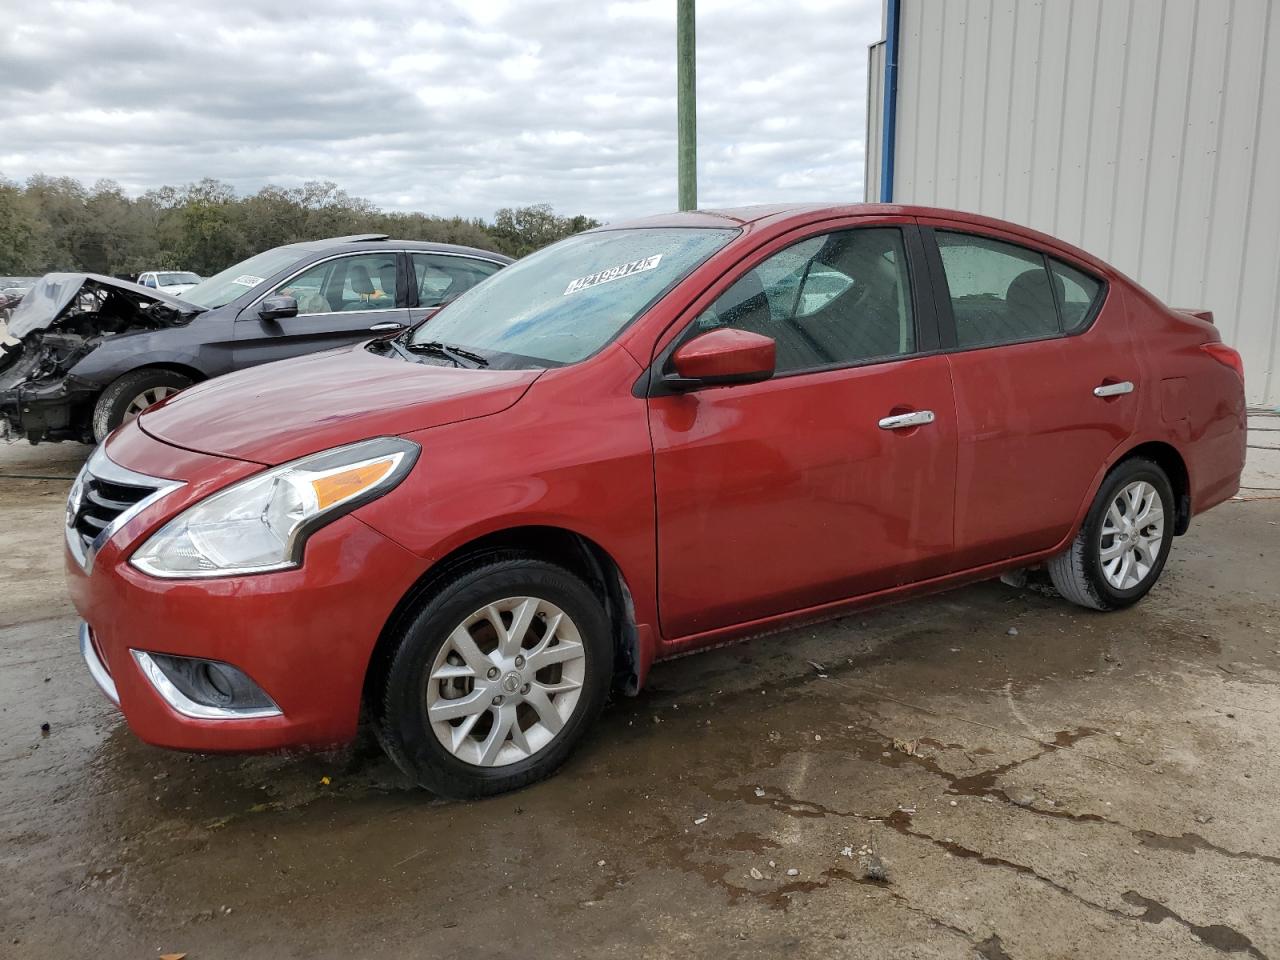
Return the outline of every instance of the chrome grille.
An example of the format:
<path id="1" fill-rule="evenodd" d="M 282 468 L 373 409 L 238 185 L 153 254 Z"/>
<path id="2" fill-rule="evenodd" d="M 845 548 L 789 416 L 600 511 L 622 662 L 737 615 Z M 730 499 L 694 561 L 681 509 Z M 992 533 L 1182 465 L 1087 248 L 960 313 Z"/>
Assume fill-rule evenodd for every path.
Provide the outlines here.
<path id="1" fill-rule="evenodd" d="M 124 468 L 110 460 L 101 445 L 82 468 L 69 494 L 66 513 L 66 535 L 68 546 L 82 567 L 90 570 L 94 555 L 116 530 L 151 503 L 180 486 L 180 482 L 147 476 Z"/>

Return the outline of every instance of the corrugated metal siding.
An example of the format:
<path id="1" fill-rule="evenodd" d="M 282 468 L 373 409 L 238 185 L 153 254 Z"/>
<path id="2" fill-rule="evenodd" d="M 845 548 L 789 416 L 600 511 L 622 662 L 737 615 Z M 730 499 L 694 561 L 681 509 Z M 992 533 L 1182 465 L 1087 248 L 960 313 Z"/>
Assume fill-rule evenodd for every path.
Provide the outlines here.
<path id="1" fill-rule="evenodd" d="M 1280 52 L 1280 13 L 1266 0 L 901 0 L 895 200 L 978 211 L 1029 225 L 1077 244 L 1116 265 L 1172 305 L 1212 308 L 1224 338 L 1245 354 L 1248 397 L 1254 403 L 1280 404 Z M 867 196 L 878 197 L 882 47 L 868 117 Z"/>
<path id="2" fill-rule="evenodd" d="M 874 202 L 879 201 L 881 159 L 881 126 L 884 101 L 885 41 L 870 45 L 868 53 L 868 91 L 864 178 L 864 201 Z"/>

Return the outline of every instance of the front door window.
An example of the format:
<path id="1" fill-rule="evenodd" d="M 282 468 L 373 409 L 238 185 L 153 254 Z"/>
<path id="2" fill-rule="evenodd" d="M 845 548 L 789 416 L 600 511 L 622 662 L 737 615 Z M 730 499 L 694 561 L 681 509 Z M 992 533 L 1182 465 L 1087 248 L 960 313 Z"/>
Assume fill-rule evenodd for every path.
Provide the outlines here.
<path id="1" fill-rule="evenodd" d="M 787 247 L 746 273 L 695 320 L 693 334 L 728 325 L 775 339 L 778 375 L 903 356 L 915 352 L 916 341 L 902 233 L 898 228 L 864 228 L 819 235 Z"/>
<path id="2" fill-rule="evenodd" d="M 282 284 L 272 293 L 294 297 L 298 302 L 299 316 L 395 308 L 396 304 L 397 253 L 389 252 L 336 258 L 316 264 Z"/>

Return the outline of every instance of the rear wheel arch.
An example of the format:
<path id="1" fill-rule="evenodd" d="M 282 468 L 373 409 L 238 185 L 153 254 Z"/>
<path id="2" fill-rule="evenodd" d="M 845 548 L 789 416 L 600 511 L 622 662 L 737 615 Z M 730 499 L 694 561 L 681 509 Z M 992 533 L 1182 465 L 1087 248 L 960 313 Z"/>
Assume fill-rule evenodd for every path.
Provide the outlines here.
<path id="1" fill-rule="evenodd" d="M 1128 450 L 1107 470 L 1107 476 L 1124 462 L 1135 459 L 1149 460 L 1161 468 L 1166 475 L 1173 490 L 1175 509 L 1174 535 L 1181 535 L 1187 532 L 1191 517 L 1191 491 L 1189 474 L 1184 458 L 1174 446 L 1164 441 L 1147 441 Z"/>
<path id="2" fill-rule="evenodd" d="M 1130 454 L 1120 459 L 1107 473 L 1070 545 L 1045 563 L 1053 585 L 1063 598 L 1088 609 L 1106 611 L 1120 609 L 1140 601 L 1157 582 L 1168 557 L 1174 533 L 1167 520 L 1177 518 L 1176 498 L 1166 468 L 1150 457 Z"/>
<path id="3" fill-rule="evenodd" d="M 465 571 L 504 557 L 526 557 L 552 563 L 580 577 L 602 601 L 612 627 L 615 670 L 612 686 L 630 695 L 638 690 L 640 644 L 630 589 L 618 564 L 598 543 L 579 533 L 555 526 L 521 526 L 484 534 L 456 548 L 429 569 L 400 599 L 380 632 L 366 670 L 363 699 L 366 709 L 377 711 L 380 707 L 376 691 L 381 689 L 395 652 L 395 639 L 424 600 Z"/>

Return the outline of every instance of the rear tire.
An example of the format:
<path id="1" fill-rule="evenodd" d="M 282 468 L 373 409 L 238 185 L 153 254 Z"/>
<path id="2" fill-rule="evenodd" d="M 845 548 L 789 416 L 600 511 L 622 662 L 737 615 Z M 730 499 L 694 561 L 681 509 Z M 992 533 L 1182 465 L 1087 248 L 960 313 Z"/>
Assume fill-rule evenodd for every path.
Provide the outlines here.
<path id="1" fill-rule="evenodd" d="M 191 385 L 193 381 L 188 377 L 170 370 L 154 368 L 133 371 L 122 376 L 108 386 L 100 395 L 95 406 L 92 421 L 92 428 L 95 441 L 100 443 L 116 428 L 140 414 L 145 408 Z"/>
<path id="2" fill-rule="evenodd" d="M 393 761 L 416 783 L 440 795 L 457 799 L 482 797 L 518 789 L 551 775 L 568 757 L 605 704 L 613 671 L 612 631 L 602 602 L 581 579 L 562 568 L 525 554 L 505 554 L 458 573 L 427 598 L 399 632 L 384 678 L 371 693 L 379 741 Z"/>
<path id="3" fill-rule="evenodd" d="M 1053 585 L 1064 598 L 1080 606 L 1105 611 L 1121 609 L 1139 601 L 1153 587 L 1163 570 L 1172 542 L 1175 516 L 1173 491 L 1169 479 L 1160 466 L 1148 460 L 1136 458 L 1119 463 L 1105 479 L 1072 545 L 1047 563 Z"/>

